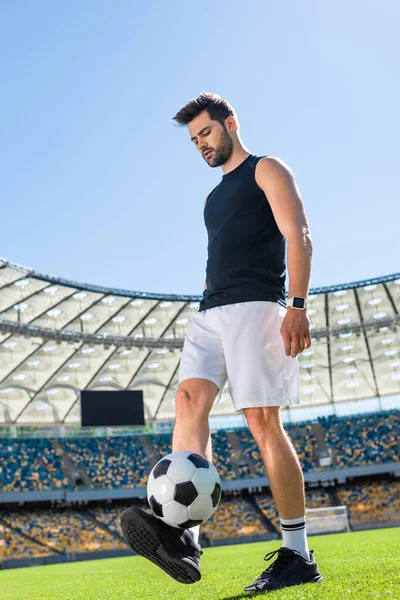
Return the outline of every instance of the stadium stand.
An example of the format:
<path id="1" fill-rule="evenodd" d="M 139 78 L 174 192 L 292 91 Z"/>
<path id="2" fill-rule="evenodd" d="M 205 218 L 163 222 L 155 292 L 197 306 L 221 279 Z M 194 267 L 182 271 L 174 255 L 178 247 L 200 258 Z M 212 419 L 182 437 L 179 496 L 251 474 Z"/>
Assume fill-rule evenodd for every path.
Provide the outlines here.
<path id="1" fill-rule="evenodd" d="M 293 426 L 286 426 L 285 429 L 292 441 L 297 453 L 304 472 L 319 468 L 317 448 L 317 443 L 312 428 L 311 424 L 307 423 L 306 424 Z M 241 447 L 244 455 L 248 460 L 254 464 L 257 476 L 261 477 L 265 477 L 265 469 L 261 454 L 250 432 L 247 428 L 242 428 L 235 430 L 240 440 Z"/>
<path id="2" fill-rule="evenodd" d="M 268 531 L 263 523 L 248 500 L 241 498 L 233 498 L 228 500 L 222 500 L 220 505 L 210 519 L 202 525 L 201 532 L 207 536 L 210 540 L 225 538 L 235 538 L 250 535 L 258 535 L 268 533 Z"/>
<path id="3" fill-rule="evenodd" d="M 363 484 L 345 485 L 337 489 L 337 496 L 340 503 L 348 506 L 351 527 L 357 527 L 370 523 L 383 522 L 387 523 L 394 522 L 400 522 L 400 481 L 395 481 L 388 480 L 384 481 L 371 481 Z"/>
<path id="4" fill-rule="evenodd" d="M 14 558 L 24 558 L 48 556 L 48 555 L 52 554 L 52 550 L 47 546 L 43 546 L 24 536 L 19 532 L 0 523 L 0 565 L 5 559 Z"/>
<path id="5" fill-rule="evenodd" d="M 67 508 L 55 510 L 13 511 L 3 511 L 2 517 L 5 524 L 12 526 L 28 536 L 34 541 L 38 542 L 48 547 L 49 551 L 56 551 L 64 553 L 92 552 L 93 551 L 113 549 L 126 546 L 83 513 Z"/>
<path id="6" fill-rule="evenodd" d="M 155 453 L 159 459 L 168 454 L 172 452 L 172 438 L 171 434 L 152 434 L 149 438 L 150 441 Z"/>
<path id="7" fill-rule="evenodd" d="M 348 417 L 329 417 L 319 419 L 326 444 L 332 457 L 332 466 L 338 468 L 400 461 L 400 410 Z M 138 436 L 118 436 L 94 438 L 62 438 L 58 441 L 74 464 L 85 472 L 93 487 L 111 489 L 123 487 L 145 487 L 152 462 Z M 60 452 L 49 439 L 0 439 L 0 492 L 69 489 L 73 487 L 66 473 Z M 296 449 L 304 472 L 321 469 L 318 458 L 318 446 L 311 422 L 285 427 Z M 232 463 L 233 450 L 225 430 L 220 430 L 212 433 L 213 454 L 214 463 L 223 480 L 239 479 L 248 476 L 243 472 L 237 472 Z M 248 428 L 235 429 L 244 460 L 253 464 L 256 476 L 265 477 L 265 470 L 261 455 Z M 157 459 L 171 452 L 171 434 L 152 434 L 147 437 Z"/>
<path id="8" fill-rule="evenodd" d="M 286 430 L 295 448 L 304 472 L 319 469 L 317 440 L 312 428 L 312 424 L 308 423 L 298 424 L 284 427 Z"/>
<path id="9" fill-rule="evenodd" d="M 230 456 L 232 451 L 232 447 L 229 443 L 227 433 L 223 429 L 212 433 L 213 461 L 222 479 L 235 479 L 237 476 L 230 461 Z M 151 434 L 148 438 L 153 448 L 155 453 L 159 459 L 172 452 L 171 439 L 171 434 Z"/>
<path id="10" fill-rule="evenodd" d="M 121 514 L 125 508 L 128 508 L 129 504 L 124 505 L 112 506 L 97 506 L 89 508 L 89 513 L 98 521 L 103 524 L 111 531 L 122 537 L 122 532 L 120 524 L 120 518 Z"/>
<path id="11" fill-rule="evenodd" d="M 4 492 L 13 491 L 42 490 L 71 487 L 68 477 L 64 473 L 59 455 L 49 439 L 0 439 L 0 490 Z"/>
<path id="12" fill-rule="evenodd" d="M 258 495 L 257 493 L 254 497 L 257 504 L 261 511 L 272 524 L 274 528 L 278 531 L 280 531 L 279 518 L 277 509 L 274 500 L 270 494 L 266 494 Z"/>
<path id="13" fill-rule="evenodd" d="M 335 467 L 342 467 L 356 465 L 360 466 L 370 464 L 399 460 L 400 418 L 400 411 L 385 412 L 339 418 L 332 416 L 319 419 L 325 431 L 326 444 L 331 448 Z"/>
<path id="14" fill-rule="evenodd" d="M 214 464 L 217 470 L 220 475 L 221 479 L 230 480 L 237 478 L 237 475 L 230 460 L 230 456 L 232 453 L 232 447 L 229 442 L 227 432 L 224 430 L 220 430 L 212 433 L 213 459 Z"/>
<path id="15" fill-rule="evenodd" d="M 305 502 L 306 508 L 318 508 L 330 506 L 332 505 L 332 500 L 329 494 L 326 490 L 306 490 L 305 495 Z"/>
<path id="16" fill-rule="evenodd" d="M 150 466 L 149 459 L 145 450 L 136 436 L 122 436 L 121 437 L 87 438 L 66 439 L 62 441 L 63 446 L 75 465 L 85 470 L 94 487 L 110 488 L 142 486 L 146 484 Z"/>

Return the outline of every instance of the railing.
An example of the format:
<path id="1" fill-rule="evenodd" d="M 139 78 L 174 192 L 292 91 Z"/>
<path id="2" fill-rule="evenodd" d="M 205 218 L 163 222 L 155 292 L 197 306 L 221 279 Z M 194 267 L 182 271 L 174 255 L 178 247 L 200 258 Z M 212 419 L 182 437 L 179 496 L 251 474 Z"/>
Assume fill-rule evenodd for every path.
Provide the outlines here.
<path id="1" fill-rule="evenodd" d="M 66 342 L 71 344 L 82 343 L 92 345 L 103 345 L 106 349 L 111 346 L 129 348 L 136 347 L 146 349 L 166 348 L 175 349 L 183 349 L 184 338 L 137 338 L 129 336 L 120 336 L 103 333 L 86 333 L 64 329 L 55 329 L 26 324 L 15 321 L 0 319 L 0 334 L 17 334 L 26 337 L 41 338 L 58 342 Z M 380 319 L 378 324 L 376 320 L 364 321 L 350 325 L 335 327 L 323 327 L 312 331 L 313 338 L 317 340 L 332 337 L 338 337 L 342 332 L 359 334 L 365 332 L 378 332 L 383 327 L 396 328 L 400 323 L 400 315 L 395 315 L 386 319 Z"/>

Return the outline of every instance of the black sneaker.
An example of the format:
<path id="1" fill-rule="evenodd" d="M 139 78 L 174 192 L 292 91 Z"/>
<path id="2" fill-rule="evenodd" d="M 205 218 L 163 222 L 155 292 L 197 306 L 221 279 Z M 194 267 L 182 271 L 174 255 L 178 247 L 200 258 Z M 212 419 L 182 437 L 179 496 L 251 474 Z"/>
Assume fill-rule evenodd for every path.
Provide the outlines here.
<path id="1" fill-rule="evenodd" d="M 200 568 L 200 556 L 202 552 L 199 545 L 195 543 L 191 532 L 187 529 L 182 530 L 168 525 L 158 518 L 137 507 L 130 507 L 121 514 L 121 525 L 124 537 L 131 548 L 140 555 L 151 561 L 180 583 L 189 584 L 199 581 L 201 577 Z"/>
<path id="2" fill-rule="evenodd" d="M 282 547 L 277 550 L 271 552 L 266 555 L 264 560 L 270 560 L 275 554 L 279 554 L 275 561 L 250 585 L 245 588 L 245 591 L 258 592 L 270 591 L 282 588 L 306 583 L 324 581 L 320 573 L 316 564 L 312 549 L 310 552 L 310 560 L 308 561 L 299 553 L 285 547 Z"/>

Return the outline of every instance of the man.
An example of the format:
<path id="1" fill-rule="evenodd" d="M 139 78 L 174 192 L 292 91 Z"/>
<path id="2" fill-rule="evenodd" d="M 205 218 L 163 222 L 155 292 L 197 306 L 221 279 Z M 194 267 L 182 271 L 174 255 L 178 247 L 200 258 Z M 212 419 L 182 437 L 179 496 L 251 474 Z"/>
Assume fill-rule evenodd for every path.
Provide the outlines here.
<path id="1" fill-rule="evenodd" d="M 305 211 L 293 174 L 281 160 L 269 157 L 257 157 L 246 149 L 239 136 L 237 115 L 229 103 L 218 95 L 203 93 L 179 111 L 173 119 L 177 124 L 187 126 L 192 142 L 210 167 L 222 167 L 222 180 L 210 193 L 205 201 L 204 215 L 208 236 L 208 256 L 205 287 L 199 309 L 186 336 L 180 364 L 179 384 L 176 396 L 176 419 L 171 451 L 191 451 L 203 454 L 212 462 L 211 440 L 208 423 L 209 412 L 228 379 L 235 409 L 243 411 L 250 429 L 263 457 L 272 493 L 279 512 L 283 541 L 282 547 L 266 556 L 278 555 L 276 559 L 246 591 L 260 592 L 322 579 L 307 543 L 305 520 L 304 480 L 297 455 L 280 421 L 280 407 L 299 403 L 299 379 L 297 355 L 311 345 L 310 328 L 306 308 L 311 266 L 312 245 Z M 139 508 L 132 507 L 123 513 L 121 521 L 124 534 L 130 546 L 182 583 L 193 583 L 200 579 L 199 527 L 181 531 L 167 525 Z M 285 300 L 286 242 L 289 278 L 289 295 L 287 305 Z"/>

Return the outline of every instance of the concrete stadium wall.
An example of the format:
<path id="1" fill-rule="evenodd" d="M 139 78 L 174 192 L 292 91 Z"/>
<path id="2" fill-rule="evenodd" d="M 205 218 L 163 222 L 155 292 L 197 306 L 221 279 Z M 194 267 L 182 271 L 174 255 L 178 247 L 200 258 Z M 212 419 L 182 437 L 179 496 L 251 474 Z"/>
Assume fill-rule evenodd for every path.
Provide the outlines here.
<path id="1" fill-rule="evenodd" d="M 280 539 L 278 533 L 270 533 L 257 536 L 250 535 L 233 538 L 226 538 L 214 540 L 208 540 L 208 543 L 203 545 L 204 548 L 210 547 L 214 547 L 240 544 L 258 542 L 276 540 Z"/>
<path id="2" fill-rule="evenodd" d="M 400 527 L 400 518 L 393 521 L 388 521 L 382 522 L 380 521 L 358 525 L 351 525 L 352 531 L 370 530 L 374 529 L 389 528 Z"/>

